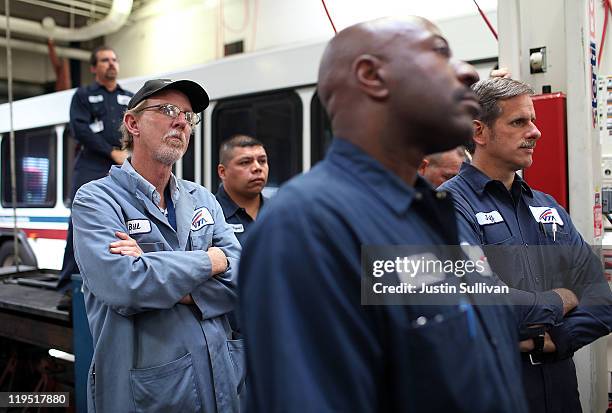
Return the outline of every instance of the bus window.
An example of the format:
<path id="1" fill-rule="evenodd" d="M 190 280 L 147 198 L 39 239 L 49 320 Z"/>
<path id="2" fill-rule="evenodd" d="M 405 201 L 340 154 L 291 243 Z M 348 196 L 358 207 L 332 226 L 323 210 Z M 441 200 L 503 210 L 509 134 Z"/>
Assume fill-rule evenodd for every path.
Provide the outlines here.
<path id="1" fill-rule="evenodd" d="M 188 147 L 185 154 L 182 158 L 182 179 L 190 181 L 195 182 L 195 151 L 194 147 L 195 135 L 194 133 L 190 138 Z"/>
<path id="2" fill-rule="evenodd" d="M 333 135 L 329 118 L 318 97 L 318 93 L 314 93 L 311 103 L 311 166 L 313 166 L 319 161 L 323 159 L 328 148 L 331 143 Z"/>
<path id="3" fill-rule="evenodd" d="M 221 142 L 236 134 L 246 134 L 254 137 L 263 143 L 267 151 L 270 168 L 267 188 L 269 192 L 277 188 L 288 179 L 302 171 L 302 105 L 299 96 L 293 91 L 284 91 L 220 100 L 216 105 L 212 115 L 212 163 L 211 178 L 212 186 L 211 191 L 215 193 L 220 181 L 217 174 L 218 154 Z"/>
<path id="4" fill-rule="evenodd" d="M 56 200 L 56 169 L 57 143 L 55 127 L 45 127 L 15 132 L 16 185 L 17 193 L 17 207 L 54 207 Z M 10 142 L 8 135 L 4 133 L 1 146 L 2 158 L 2 206 L 6 208 L 12 207 L 10 160 Z"/>
<path id="5" fill-rule="evenodd" d="M 63 203 L 67 208 L 71 208 L 72 198 L 73 179 L 74 163 L 78 148 L 77 142 L 72 136 L 69 125 L 66 123 L 62 137 L 63 143 L 63 198 Z"/>

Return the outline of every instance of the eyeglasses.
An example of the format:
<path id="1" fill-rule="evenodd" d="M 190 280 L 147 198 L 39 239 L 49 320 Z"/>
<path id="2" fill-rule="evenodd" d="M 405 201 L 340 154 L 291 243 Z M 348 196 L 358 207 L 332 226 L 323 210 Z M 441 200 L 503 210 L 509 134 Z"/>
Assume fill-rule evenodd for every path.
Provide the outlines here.
<path id="1" fill-rule="evenodd" d="M 192 112 L 187 111 L 183 111 L 178 107 L 174 105 L 170 104 L 159 104 L 145 107 L 139 110 L 139 112 L 147 110 L 156 109 L 161 113 L 169 117 L 173 118 L 177 118 L 180 114 L 180 113 L 184 113 L 185 119 L 190 125 L 192 127 L 198 124 L 201 119 L 199 114 Z"/>

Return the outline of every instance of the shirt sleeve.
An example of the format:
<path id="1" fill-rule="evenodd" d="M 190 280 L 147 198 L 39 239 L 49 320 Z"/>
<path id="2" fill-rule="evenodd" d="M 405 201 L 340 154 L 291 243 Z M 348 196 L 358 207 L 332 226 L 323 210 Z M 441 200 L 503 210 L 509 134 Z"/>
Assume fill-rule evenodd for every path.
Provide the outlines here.
<path id="1" fill-rule="evenodd" d="M 571 247 L 562 247 L 564 253 L 573 255 L 572 260 L 573 266 L 566 277 L 566 283 L 579 299 L 579 305 L 565 317 L 561 323 L 550 331 L 551 337 L 557 348 L 556 356 L 560 359 L 572 356 L 575 351 L 601 337 L 609 334 L 612 330 L 612 295 L 609 284 L 605 278 L 601 259 L 584 240 L 575 228 L 568 214 L 563 214 L 570 232 L 571 242 Z"/>
<path id="2" fill-rule="evenodd" d="M 247 356 L 250 379 L 249 404 L 254 412 L 308 411 L 317 412 L 346 411 L 376 411 L 376 394 L 380 384 L 376 380 L 380 375 L 374 362 L 381 352 L 364 307 L 360 303 L 360 288 L 359 257 L 347 257 L 347 251 L 360 251 L 360 247 L 337 219 L 325 219 L 321 208 L 309 207 L 300 201 L 296 192 L 293 202 L 280 209 L 274 199 L 251 228 L 241 257 L 239 280 L 239 309 L 240 321 L 248 341 Z M 338 391 L 339 385 L 352 391 Z"/>
<path id="3" fill-rule="evenodd" d="M 236 302 L 236 283 L 241 246 L 237 240 L 232 229 L 225 221 L 221 207 L 212 195 L 211 197 L 215 203 L 213 209 L 214 217 L 214 230 L 212 246 L 220 248 L 226 256 L 228 261 L 228 267 L 225 272 L 212 277 L 205 282 L 197 286 L 191 293 L 194 302 L 202 314 L 203 319 L 212 318 L 234 311 Z"/>
<path id="4" fill-rule="evenodd" d="M 515 310 L 519 324 L 519 331 L 532 325 L 538 325 L 542 324 L 552 326 L 558 324 L 563 318 L 563 303 L 561 297 L 552 290 L 540 292 L 520 290 L 509 286 L 509 293 L 508 297 Z M 484 245 L 484 240 L 481 233 L 479 225 L 475 219 L 475 215 L 466 202 L 461 199 L 461 195 L 453 191 L 452 196 L 456 213 L 460 241 L 469 243 L 473 245 Z M 495 273 L 493 276 L 498 283 L 506 285 Z"/>
<path id="5" fill-rule="evenodd" d="M 86 148 L 105 156 L 109 157 L 113 148 L 103 136 L 101 132 L 94 133 L 90 126 L 95 120 L 88 101 L 88 95 L 84 89 L 77 89 L 72 99 L 70 109 L 70 126 L 75 139 Z"/>
<path id="6" fill-rule="evenodd" d="M 144 311 L 170 308 L 177 304 L 179 300 L 211 277 L 211 263 L 206 253 L 202 251 L 164 251 L 143 253 L 140 257 L 124 256 L 110 253 L 109 244 L 117 240 L 114 232 L 119 231 L 128 233 L 120 207 L 109 197 L 96 188 L 96 183 L 90 183 L 81 188 L 76 194 L 72 210 L 72 218 L 74 230 L 74 246 L 75 258 L 84 281 L 94 296 L 120 314 L 127 316 Z"/>

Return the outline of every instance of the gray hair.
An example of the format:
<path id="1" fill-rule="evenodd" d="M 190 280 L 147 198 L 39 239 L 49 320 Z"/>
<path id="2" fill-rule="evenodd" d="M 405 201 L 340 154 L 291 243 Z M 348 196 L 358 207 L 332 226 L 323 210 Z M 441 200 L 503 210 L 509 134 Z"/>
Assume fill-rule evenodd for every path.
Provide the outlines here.
<path id="1" fill-rule="evenodd" d="M 125 117 L 128 113 L 134 116 L 138 116 L 138 114 L 147 103 L 147 100 L 145 99 L 135 106 L 134 108 L 126 110 L 123 116 L 123 120 L 120 126 L 119 130 L 121 134 L 121 149 L 130 151 L 131 152 L 133 148 L 133 135 L 130 133 L 125 125 Z"/>
<path id="2" fill-rule="evenodd" d="M 527 94 L 530 96 L 534 94 L 534 90 L 527 84 L 513 79 L 496 77 L 479 81 L 471 86 L 477 97 L 481 106 L 481 113 L 478 119 L 491 128 L 496 120 L 501 114 L 501 109 L 498 103 L 500 100 L 504 100 Z"/>
<path id="3" fill-rule="evenodd" d="M 487 127 L 491 128 L 502 112 L 499 101 L 505 100 L 523 95 L 527 95 L 531 96 L 535 93 L 531 86 L 523 82 L 508 78 L 496 77 L 480 80 L 471 86 L 478 99 L 481 109 L 480 116 L 476 119 L 482 121 Z M 475 150 L 475 145 L 472 139 L 466 145 L 466 150 L 472 155 Z"/>

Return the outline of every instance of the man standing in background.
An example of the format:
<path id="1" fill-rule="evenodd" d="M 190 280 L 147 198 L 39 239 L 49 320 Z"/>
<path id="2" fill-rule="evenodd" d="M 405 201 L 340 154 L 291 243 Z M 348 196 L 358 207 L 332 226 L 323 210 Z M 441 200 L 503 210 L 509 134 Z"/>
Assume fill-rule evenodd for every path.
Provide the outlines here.
<path id="1" fill-rule="evenodd" d="M 424 158 L 418 171 L 421 176 L 422 176 L 436 188 L 445 182 L 458 174 L 462 164 L 466 159 L 465 149 L 461 146 L 445 152 L 432 154 Z"/>
<path id="2" fill-rule="evenodd" d="M 235 135 L 222 143 L 219 153 L 218 173 L 222 183 L 215 195 L 223 210 L 226 222 L 231 225 L 238 240 L 242 243 L 248 228 L 254 221 L 264 204 L 265 199 L 261 193 L 267 182 L 269 169 L 267 154 L 261 141 L 246 135 Z"/>
<path id="3" fill-rule="evenodd" d="M 79 146 L 72 177 L 71 202 L 77 190 L 84 184 L 106 176 L 112 164 L 122 164 L 127 157 L 127 151 L 121 149 L 119 126 L 128 103 L 133 94 L 123 89 L 117 82 L 119 67 L 118 57 L 112 48 L 102 45 L 93 50 L 90 60 L 90 70 L 96 79 L 91 85 L 79 87 L 73 97 L 70 108 L 70 129 Z M 74 259 L 72 222 L 70 219 L 59 284 L 59 288 L 67 288 L 71 275 L 79 271 Z M 71 297 L 69 289 L 58 305 L 58 309 L 67 310 L 71 307 Z"/>

